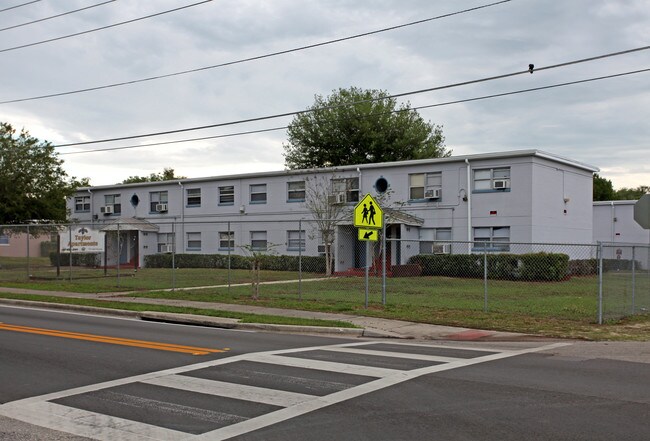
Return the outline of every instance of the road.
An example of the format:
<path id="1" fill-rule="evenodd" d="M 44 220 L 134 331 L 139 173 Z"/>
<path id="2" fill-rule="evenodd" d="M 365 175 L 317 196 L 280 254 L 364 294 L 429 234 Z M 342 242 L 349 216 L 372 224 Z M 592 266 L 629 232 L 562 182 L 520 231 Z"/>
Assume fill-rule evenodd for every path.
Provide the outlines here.
<path id="1" fill-rule="evenodd" d="M 390 340 L 366 340 L 237 331 L 143 322 L 135 320 L 0 306 L 0 439 L 23 440 L 240 440 L 474 440 L 647 440 L 650 409 L 650 347 L 647 343 L 590 344 L 574 342 L 409 342 Z"/>

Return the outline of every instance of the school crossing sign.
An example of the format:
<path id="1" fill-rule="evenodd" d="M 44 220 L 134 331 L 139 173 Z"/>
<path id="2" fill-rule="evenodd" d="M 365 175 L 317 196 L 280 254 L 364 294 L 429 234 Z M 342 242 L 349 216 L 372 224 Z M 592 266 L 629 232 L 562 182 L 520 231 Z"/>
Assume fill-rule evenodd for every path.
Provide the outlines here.
<path id="1" fill-rule="evenodd" d="M 375 199 L 370 194 L 366 194 L 354 208 L 354 226 L 359 228 L 375 230 L 383 228 L 383 211 Z"/>

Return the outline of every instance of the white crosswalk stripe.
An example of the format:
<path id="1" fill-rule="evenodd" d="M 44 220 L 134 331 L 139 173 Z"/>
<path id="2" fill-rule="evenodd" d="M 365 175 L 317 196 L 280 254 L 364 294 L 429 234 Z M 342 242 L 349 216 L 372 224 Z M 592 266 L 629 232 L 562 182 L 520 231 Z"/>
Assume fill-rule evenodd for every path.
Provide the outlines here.
<path id="1" fill-rule="evenodd" d="M 566 344 L 555 344 L 518 350 L 500 350 L 480 348 L 377 342 L 353 343 L 246 354 L 119 380 L 21 400 L 0 406 L 0 414 L 34 424 L 98 440 L 148 441 L 157 440 L 175 441 L 224 440 L 243 434 L 427 374 L 553 348 Z M 186 415 L 199 422 L 214 425 L 198 433 L 189 433 L 178 428 L 162 427 L 117 416 L 112 416 L 59 403 L 70 399 L 74 401 L 78 397 L 95 397 L 99 394 L 102 400 L 124 400 L 134 408 L 150 406 L 159 412 L 168 412 L 176 417 Z M 187 400 L 188 394 L 220 400 L 237 400 L 250 406 L 265 406 L 265 411 L 255 416 L 238 415 L 237 410 L 228 405 L 227 412 L 218 408 L 208 409 L 188 402 L 168 403 L 159 400 L 161 389 L 164 397 L 173 396 L 175 390 Z M 270 379 L 279 380 L 275 389 L 245 383 L 251 381 L 263 382 Z M 152 395 L 140 397 L 143 389 Z M 285 386 L 295 390 L 282 390 L 282 380 Z M 372 364 L 387 365 L 392 368 L 372 366 Z M 243 378 L 233 378 L 240 370 Z M 220 375 L 234 382 L 217 379 Z M 269 368 L 268 376 L 259 375 Z M 446 355 L 435 355 L 436 349 Z M 205 378 L 201 375 L 214 375 L 214 378 Z M 246 369 L 252 369 L 244 379 Z M 347 362 L 334 361 L 339 357 Z M 302 372 L 305 378 L 295 377 Z M 306 389 L 309 393 L 295 391 Z"/>

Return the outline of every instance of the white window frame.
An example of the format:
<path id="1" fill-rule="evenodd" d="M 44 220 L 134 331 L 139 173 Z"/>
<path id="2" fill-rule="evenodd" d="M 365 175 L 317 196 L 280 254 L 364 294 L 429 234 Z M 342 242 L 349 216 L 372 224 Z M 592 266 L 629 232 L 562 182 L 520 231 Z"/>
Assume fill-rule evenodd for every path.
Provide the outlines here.
<path id="1" fill-rule="evenodd" d="M 250 195 L 249 198 L 249 204 L 267 204 L 267 184 L 263 183 L 264 184 L 249 184 L 249 191 Z"/>
<path id="2" fill-rule="evenodd" d="M 334 178 L 331 180 L 332 192 L 335 195 L 341 193 L 345 193 L 345 202 L 348 203 L 355 202 L 359 202 L 359 177 L 349 177 L 347 178 Z"/>
<path id="3" fill-rule="evenodd" d="M 174 246 L 174 233 L 158 233 L 157 242 L 157 252 L 159 253 L 163 252 L 162 247 L 169 245 Z"/>
<path id="4" fill-rule="evenodd" d="M 109 206 L 109 205 L 113 207 L 113 211 L 112 214 L 121 214 L 121 194 L 109 194 L 104 196 L 105 204 L 103 205 Z"/>
<path id="5" fill-rule="evenodd" d="M 305 230 L 287 230 L 287 251 L 306 251 L 306 239 Z"/>
<path id="6" fill-rule="evenodd" d="M 75 212 L 90 212 L 91 208 L 91 200 L 90 196 L 78 196 L 74 198 L 75 210 Z"/>
<path id="7" fill-rule="evenodd" d="M 201 232 L 186 232 L 186 238 L 187 242 L 186 249 L 188 251 L 201 251 L 202 245 Z"/>
<path id="8" fill-rule="evenodd" d="M 159 204 L 168 204 L 168 191 L 158 191 L 149 193 L 150 197 L 150 212 L 153 213 L 157 212 L 156 207 Z"/>
<path id="9" fill-rule="evenodd" d="M 474 237 L 474 242 L 473 249 L 476 251 L 483 251 L 486 249 L 489 251 L 510 252 L 511 230 L 509 226 L 496 226 L 494 227 L 474 227 L 473 235 Z M 477 234 L 481 234 L 478 237 Z"/>
<path id="10" fill-rule="evenodd" d="M 218 187 L 219 196 L 218 194 L 219 200 L 218 205 L 223 206 L 229 206 L 234 205 L 235 198 L 235 194 L 234 185 L 230 185 L 228 186 L 222 186 Z"/>
<path id="11" fill-rule="evenodd" d="M 452 241 L 452 228 L 421 228 L 419 237 L 420 239 L 420 254 L 431 254 L 431 251 L 434 244 L 439 244 L 448 241 Z"/>
<path id="12" fill-rule="evenodd" d="M 235 248 L 235 235 L 234 231 L 221 231 L 217 234 L 219 234 L 219 240 L 218 249 L 222 251 L 233 251 Z"/>
<path id="13" fill-rule="evenodd" d="M 250 242 L 251 250 L 256 251 L 266 251 L 268 248 L 267 231 L 250 231 Z"/>
<path id="14" fill-rule="evenodd" d="M 306 183 L 303 179 L 303 181 L 292 181 L 287 183 L 287 202 L 304 202 L 306 197 Z"/>
<path id="15" fill-rule="evenodd" d="M 504 191 L 509 191 L 511 184 L 511 167 L 494 167 L 492 168 L 478 168 L 473 170 L 473 191 L 483 192 Z M 507 182 L 506 188 L 500 189 L 494 189 L 494 180 L 503 180 Z"/>
<path id="16" fill-rule="evenodd" d="M 442 172 L 438 171 L 436 172 L 414 173 L 409 175 L 409 200 L 425 200 L 425 195 L 427 190 L 442 189 Z M 417 180 L 417 182 L 413 181 Z"/>
<path id="17" fill-rule="evenodd" d="M 202 199 L 202 192 L 200 187 L 198 188 L 190 188 L 186 189 L 186 207 L 190 208 L 197 207 L 201 207 Z"/>

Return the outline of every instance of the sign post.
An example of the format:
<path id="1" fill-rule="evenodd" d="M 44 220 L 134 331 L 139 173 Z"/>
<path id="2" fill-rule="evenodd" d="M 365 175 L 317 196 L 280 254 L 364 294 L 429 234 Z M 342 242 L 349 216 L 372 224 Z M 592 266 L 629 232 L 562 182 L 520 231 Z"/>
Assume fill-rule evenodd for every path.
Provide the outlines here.
<path id="1" fill-rule="evenodd" d="M 375 199 L 370 194 L 366 194 L 355 207 L 353 215 L 354 219 L 354 226 L 358 228 L 358 240 L 366 242 L 365 275 L 365 308 L 368 309 L 369 293 L 369 268 L 372 260 L 370 254 L 370 242 L 378 241 L 379 231 L 384 227 L 384 214 L 382 209 Z M 385 303 L 385 299 L 381 300 Z"/>

